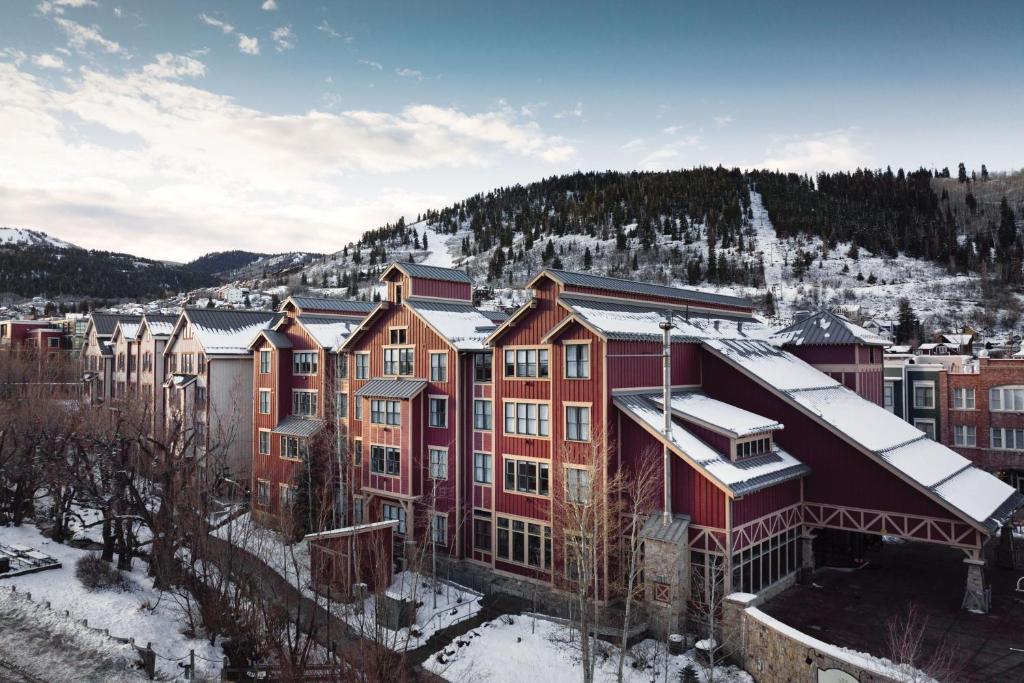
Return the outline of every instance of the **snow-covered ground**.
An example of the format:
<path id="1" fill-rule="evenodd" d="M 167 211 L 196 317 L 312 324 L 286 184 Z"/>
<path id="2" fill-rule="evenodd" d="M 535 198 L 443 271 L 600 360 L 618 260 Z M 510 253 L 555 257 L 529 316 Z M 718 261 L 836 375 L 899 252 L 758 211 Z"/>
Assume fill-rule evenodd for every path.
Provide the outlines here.
<path id="1" fill-rule="evenodd" d="M 448 268 L 455 267 L 449 244 L 452 237 L 451 235 L 443 235 L 430 228 L 424 228 L 421 233 L 427 240 L 428 252 L 424 259 L 417 261 L 422 264 Z"/>
<path id="2" fill-rule="evenodd" d="M 582 675 L 578 632 L 570 632 L 566 627 L 546 619 L 519 615 L 503 617 L 488 622 L 458 638 L 426 661 L 424 667 L 451 682 L 486 681 L 490 683 L 520 683 L 525 680 L 535 683 L 557 683 L 580 680 Z M 666 677 L 666 651 L 662 643 L 646 639 L 633 647 L 624 664 L 624 680 L 630 683 L 650 683 L 680 680 L 680 672 L 689 664 L 693 664 L 700 681 L 706 680 L 704 671 L 693 660 L 692 653 L 668 656 Z M 608 683 L 617 679 L 618 651 L 602 641 L 597 641 L 600 651 L 595 673 L 596 683 Z M 749 674 L 733 667 L 718 667 L 713 680 L 723 682 L 754 683 Z"/>
<path id="3" fill-rule="evenodd" d="M 212 646 L 205 640 L 188 637 L 182 632 L 186 623 L 179 607 L 171 597 L 155 589 L 147 574 L 147 565 L 139 559 L 135 559 L 132 571 L 127 576 L 133 588 L 127 592 L 115 590 L 91 591 L 85 588 L 75 575 L 75 562 L 89 552 L 54 542 L 43 536 L 34 526 L 24 525 L 20 527 L 0 527 L 0 543 L 30 546 L 61 561 L 61 568 L 0 581 L 0 592 L 16 585 L 18 592 L 29 592 L 35 601 L 49 601 L 54 611 L 67 610 L 73 619 L 87 619 L 90 627 L 108 629 L 112 637 L 133 638 L 141 647 L 150 642 L 157 655 L 157 669 L 170 679 L 183 673 L 177 665 L 179 661 L 187 661 L 190 649 L 194 649 L 197 657 L 197 673 L 212 677 L 219 674 L 224 653 L 217 647 Z"/>

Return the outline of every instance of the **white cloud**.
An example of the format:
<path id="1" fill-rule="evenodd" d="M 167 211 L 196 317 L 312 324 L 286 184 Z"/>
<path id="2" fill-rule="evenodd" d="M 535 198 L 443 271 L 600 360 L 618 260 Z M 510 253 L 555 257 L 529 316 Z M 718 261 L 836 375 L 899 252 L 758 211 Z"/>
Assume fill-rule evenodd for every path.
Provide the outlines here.
<path id="1" fill-rule="evenodd" d="M 203 13 L 199 15 L 199 19 L 206 24 L 221 29 L 224 34 L 230 34 L 234 32 L 234 26 L 224 21 L 212 16 Z"/>
<path id="2" fill-rule="evenodd" d="M 646 140 L 643 138 L 637 138 L 624 143 L 620 148 L 621 150 L 627 152 L 635 152 L 644 149 L 646 146 Z"/>
<path id="3" fill-rule="evenodd" d="M 418 70 L 406 68 L 398 68 L 394 71 L 399 77 L 408 78 L 414 78 L 421 81 L 423 77 L 422 71 Z"/>
<path id="4" fill-rule="evenodd" d="M 51 0 L 54 5 L 78 8 L 86 6 L 96 6 L 97 4 L 96 0 Z"/>
<path id="5" fill-rule="evenodd" d="M 96 0 L 43 0 L 37 4 L 37 10 L 43 14 L 53 14 L 62 15 L 64 12 L 64 7 L 80 8 L 86 6 L 97 6 Z"/>
<path id="6" fill-rule="evenodd" d="M 26 60 L 28 56 L 24 51 L 14 48 L 0 48 L 0 54 L 8 58 L 15 66 L 19 66 Z"/>
<path id="7" fill-rule="evenodd" d="M 859 139 L 859 130 L 855 128 L 848 128 L 804 136 L 789 136 L 775 139 L 768 149 L 766 158 L 756 166 L 758 167 L 789 172 L 813 173 L 825 170 L 847 170 L 859 167 L 869 166 L 871 161 Z"/>
<path id="8" fill-rule="evenodd" d="M 239 40 L 238 45 L 240 51 L 245 54 L 252 55 L 260 55 L 260 48 L 258 38 L 248 36 L 244 34 L 238 33 Z"/>
<path id="9" fill-rule="evenodd" d="M 294 48 L 295 44 L 295 37 L 291 30 L 291 25 L 278 27 L 272 31 L 271 36 L 276 45 L 277 52 L 283 52 Z"/>
<path id="10" fill-rule="evenodd" d="M 267 11 L 273 11 L 278 9 L 278 6 L 275 0 L 265 0 L 261 6 L 262 10 Z"/>
<path id="11" fill-rule="evenodd" d="M 581 102 L 577 102 L 575 106 L 570 110 L 562 111 L 555 114 L 553 118 L 559 119 L 568 118 L 570 117 L 579 118 L 583 116 L 583 106 Z"/>
<path id="12" fill-rule="evenodd" d="M 117 42 L 109 40 L 102 36 L 97 26 L 86 26 L 57 16 L 55 21 L 68 37 L 68 45 L 78 51 L 83 52 L 90 44 L 94 44 L 107 53 L 121 53 L 121 47 Z"/>
<path id="13" fill-rule="evenodd" d="M 352 36 L 345 35 L 335 30 L 325 18 L 317 27 L 317 29 L 334 39 L 342 39 L 348 43 L 354 42 Z"/>
<path id="14" fill-rule="evenodd" d="M 716 126 L 720 128 L 724 127 L 732 123 L 734 120 L 733 115 L 726 115 L 714 116 L 713 120 Z"/>
<path id="15" fill-rule="evenodd" d="M 502 168 L 519 160 L 563 164 L 576 153 L 571 143 L 506 109 L 474 113 L 428 105 L 411 105 L 393 113 L 361 110 L 272 114 L 245 106 L 180 78 L 203 73 L 201 63 L 179 55 L 160 55 L 152 64 L 120 75 L 85 69 L 55 85 L 7 62 L 0 64 L 0 130 L 18 130 L 0 146 L 0 213 L 8 223 L 49 228 L 65 239 L 97 247 L 118 244 L 118 249 L 165 258 L 186 258 L 235 243 L 244 235 L 248 247 L 266 250 L 335 248 L 384 221 L 438 204 L 438 196 L 421 191 L 423 174 L 448 169 Z"/>
<path id="16" fill-rule="evenodd" d="M 383 70 L 383 65 L 379 62 L 363 59 L 359 59 L 358 63 L 369 67 L 376 70 Z"/>
<path id="17" fill-rule="evenodd" d="M 116 18 L 121 18 L 123 14 L 123 10 L 119 7 L 115 7 L 114 9 L 113 7 L 113 13 Z"/>
<path id="18" fill-rule="evenodd" d="M 669 135 L 674 135 L 683 130 L 684 130 L 684 127 L 680 125 L 674 125 L 663 128 L 663 132 Z"/>
<path id="19" fill-rule="evenodd" d="M 667 144 L 648 154 L 637 163 L 642 170 L 662 170 L 682 167 L 686 165 L 683 153 L 689 148 L 695 148 L 701 146 L 701 139 L 693 134 Z"/>
<path id="20" fill-rule="evenodd" d="M 32 56 L 32 63 L 41 68 L 52 69 L 64 69 L 64 60 L 55 55 L 47 53 L 43 53 Z"/>

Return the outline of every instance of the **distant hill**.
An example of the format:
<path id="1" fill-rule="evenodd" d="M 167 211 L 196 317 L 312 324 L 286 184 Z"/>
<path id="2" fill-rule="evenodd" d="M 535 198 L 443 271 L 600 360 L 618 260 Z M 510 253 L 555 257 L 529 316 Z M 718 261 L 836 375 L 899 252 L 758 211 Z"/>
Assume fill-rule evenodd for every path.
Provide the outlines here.
<path id="1" fill-rule="evenodd" d="M 39 231 L 20 228 L 0 227 L 0 246 L 18 245 L 37 246 L 50 246 L 58 248 L 63 248 L 76 247 L 73 244 L 51 237 L 45 233 Z"/>
<path id="2" fill-rule="evenodd" d="M 256 261 L 269 257 L 269 254 L 238 250 L 212 252 L 204 255 L 184 265 L 189 269 L 200 274 L 211 275 L 232 271 L 242 268 Z"/>

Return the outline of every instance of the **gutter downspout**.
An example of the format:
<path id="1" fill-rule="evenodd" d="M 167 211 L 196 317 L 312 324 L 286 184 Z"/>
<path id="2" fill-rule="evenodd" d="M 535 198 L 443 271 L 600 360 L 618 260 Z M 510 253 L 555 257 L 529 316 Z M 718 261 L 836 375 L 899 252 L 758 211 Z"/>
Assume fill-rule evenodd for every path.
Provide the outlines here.
<path id="1" fill-rule="evenodd" d="M 664 434 L 666 442 L 663 446 L 663 524 L 667 526 L 671 523 L 672 518 L 671 501 L 671 454 L 667 442 L 672 441 L 671 400 L 671 331 L 673 326 L 671 311 L 666 311 L 665 318 L 659 325 L 663 333 L 663 394 Z"/>

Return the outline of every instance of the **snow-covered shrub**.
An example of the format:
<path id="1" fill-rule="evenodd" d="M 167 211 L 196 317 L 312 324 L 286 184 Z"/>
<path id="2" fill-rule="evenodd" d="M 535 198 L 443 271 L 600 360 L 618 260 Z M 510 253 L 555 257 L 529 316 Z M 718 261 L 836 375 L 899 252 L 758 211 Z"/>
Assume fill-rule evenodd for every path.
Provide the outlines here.
<path id="1" fill-rule="evenodd" d="M 91 553 L 80 558 L 76 563 L 76 576 L 89 590 L 114 590 L 129 591 L 133 588 L 131 582 L 118 570 L 102 559 L 98 553 Z"/>

